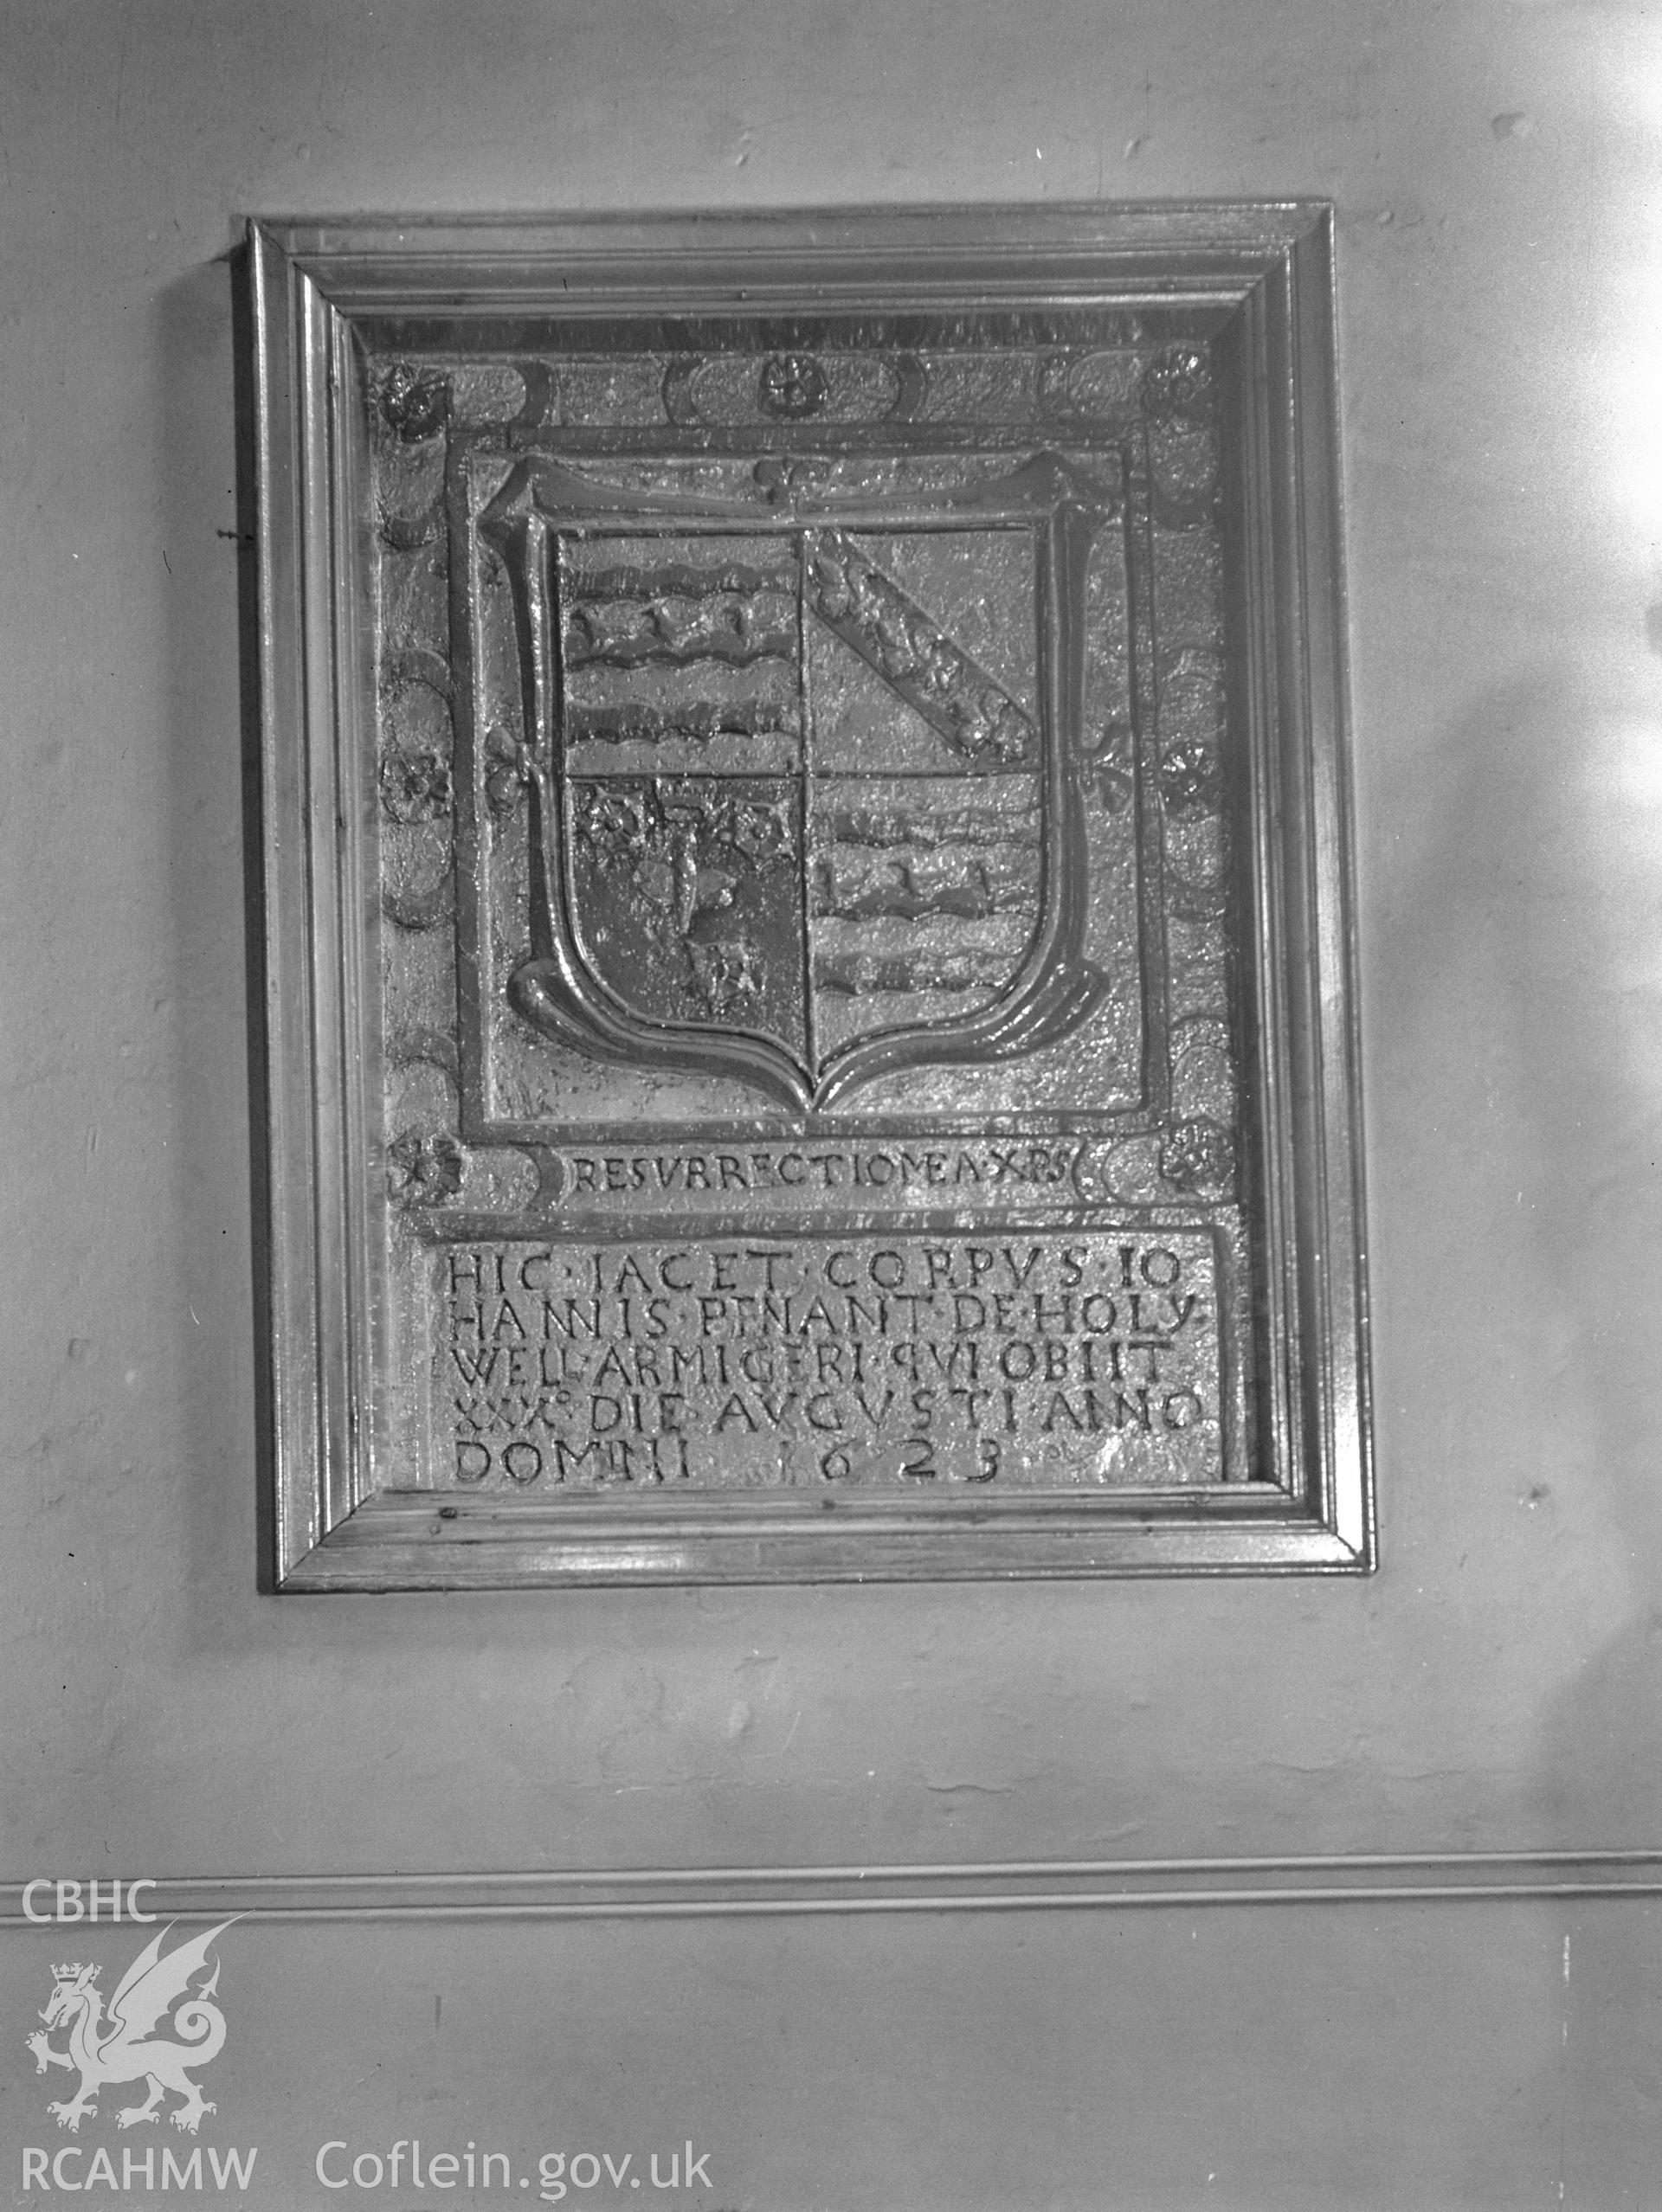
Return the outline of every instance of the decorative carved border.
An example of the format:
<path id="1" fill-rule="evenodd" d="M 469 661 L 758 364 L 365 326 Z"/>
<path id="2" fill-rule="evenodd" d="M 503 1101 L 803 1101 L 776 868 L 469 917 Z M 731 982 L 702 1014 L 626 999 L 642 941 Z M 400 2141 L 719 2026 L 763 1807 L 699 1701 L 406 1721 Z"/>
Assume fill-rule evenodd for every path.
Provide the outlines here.
<path id="1" fill-rule="evenodd" d="M 246 258 L 257 588 L 267 1174 L 267 1587 L 319 1591 L 611 1582 L 1368 1570 L 1375 1564 L 1349 849 L 1330 209 L 1291 203 L 400 222 L 254 220 Z M 1259 1418 L 1273 1478 L 1189 1493 L 1015 1500 L 960 1513 L 873 1503 L 809 1517 L 735 1496 L 616 1507 L 383 1489 L 373 1468 L 379 1320 L 369 1189 L 380 1064 L 366 968 L 377 951 L 372 896 L 353 825 L 364 818 L 370 642 L 359 609 L 366 556 L 362 436 L 352 407 L 355 348 L 364 333 L 440 318 L 704 313 L 742 298 L 745 315 L 842 304 L 873 311 L 1184 305 L 1214 316 L 1224 383 L 1237 719 L 1247 748 L 1246 1053 L 1253 1113 L 1247 1198 L 1258 1225 Z"/>

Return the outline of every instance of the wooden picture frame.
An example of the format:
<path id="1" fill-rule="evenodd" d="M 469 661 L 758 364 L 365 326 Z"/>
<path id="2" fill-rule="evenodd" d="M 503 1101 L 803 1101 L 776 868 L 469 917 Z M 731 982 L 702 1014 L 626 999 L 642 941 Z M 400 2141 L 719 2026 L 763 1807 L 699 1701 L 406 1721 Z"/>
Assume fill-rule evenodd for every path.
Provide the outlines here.
<path id="1" fill-rule="evenodd" d="M 288 1591 L 1369 1570 L 1375 1563 L 1349 835 L 1330 211 L 1297 202 L 430 221 L 251 220 L 244 267 L 256 605 L 265 1186 L 265 1587 Z M 744 1376 L 609 1397 L 640 1442 L 563 1428 L 554 1392 L 451 1405 L 459 1330 L 534 1334 L 513 1299 L 596 1270 L 597 1336 L 634 1329 L 622 1258 L 676 1343 L 736 1238 L 799 1336 L 815 1289 L 881 1263 L 860 1314 L 927 1281 L 975 1334 L 1003 1243 L 1015 1283 L 1053 1251 L 1057 1287 L 1100 1282 L 1097 1310 L 1195 1281 L 1130 1379 L 1107 1334 L 1065 1359 L 1047 1406 L 1002 1336 L 990 1388 L 964 1387 L 943 1338 L 929 1408 L 846 1433 L 837 1391 L 778 1397 L 771 1436 Z M 1036 820 L 1030 870 L 1000 876 L 1027 948 L 950 1019 L 940 996 L 982 973 L 966 950 L 892 979 L 900 905 L 835 968 L 811 950 L 815 893 L 802 893 L 802 989 L 763 1018 L 773 971 L 707 918 L 744 897 L 731 841 L 799 835 L 802 884 L 833 822 L 872 816 L 876 771 L 807 766 L 810 659 L 843 653 L 847 691 L 880 690 L 895 729 L 945 733 L 962 788 Z M 725 854 L 667 819 L 698 776 L 550 768 L 549 730 L 577 713 L 569 598 L 588 594 L 584 650 L 628 672 L 645 586 L 617 579 L 646 542 L 682 627 L 722 620 L 742 645 L 771 607 L 776 689 L 741 714 L 712 678 L 596 679 L 568 746 L 801 736 L 801 763 L 704 789 Z M 992 595 L 950 581 L 983 546 L 1010 606 L 1039 608 L 1032 670 L 994 675 Z M 1215 606 L 1216 644 L 1163 643 L 1167 603 L 1203 628 Z M 824 1167 L 811 1195 L 782 1172 L 820 1132 Z M 919 942 L 965 904 L 918 893 Z M 791 900 L 757 890 L 753 903 L 783 944 Z M 677 1000 L 644 945 L 680 947 Z M 998 1147 L 1027 1180 L 1000 1194 Z M 1123 715 L 1090 692 L 1124 678 Z"/>

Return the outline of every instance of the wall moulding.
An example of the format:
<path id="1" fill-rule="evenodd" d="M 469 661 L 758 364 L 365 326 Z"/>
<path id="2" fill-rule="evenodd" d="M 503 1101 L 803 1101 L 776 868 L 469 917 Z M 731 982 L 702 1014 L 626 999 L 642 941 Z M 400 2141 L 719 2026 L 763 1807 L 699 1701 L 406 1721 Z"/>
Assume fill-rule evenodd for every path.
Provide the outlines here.
<path id="1" fill-rule="evenodd" d="M 222 1920 L 228 1914 L 267 1922 L 708 1918 L 1059 1910 L 1090 1911 L 1317 1905 L 1649 1899 L 1662 1895 L 1662 1851 L 1601 1849 L 1586 1851 L 1341 1855 L 1099 1862 L 1077 1861 L 778 1868 L 660 1868 L 170 1878 L 143 1885 L 142 1908 L 162 1921 Z M 0 1927 L 54 1925 L 55 1890 L 45 1881 L 33 1886 L 32 1918 L 24 1911 L 25 1883 L 0 1884 Z M 113 1926 L 106 1881 L 103 1922 Z"/>
<path id="2" fill-rule="evenodd" d="M 258 671 L 268 1288 L 266 1585 L 287 1590 L 1363 1570 L 1374 1563 L 1349 862 L 1330 211 L 1292 203 L 461 222 L 250 222 L 244 263 Z"/>

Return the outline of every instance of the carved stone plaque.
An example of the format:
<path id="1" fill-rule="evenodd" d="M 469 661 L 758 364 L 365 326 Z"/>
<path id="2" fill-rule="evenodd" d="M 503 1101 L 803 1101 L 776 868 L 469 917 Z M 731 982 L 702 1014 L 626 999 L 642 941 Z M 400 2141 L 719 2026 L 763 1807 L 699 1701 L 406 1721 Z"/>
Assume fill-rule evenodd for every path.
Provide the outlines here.
<path id="1" fill-rule="evenodd" d="M 1371 1564 L 1351 1045 L 1325 212 L 1296 206 L 432 226 L 254 224 L 248 260 L 258 537 L 270 1116 L 271 1579 L 280 1588 L 1043 1574 Z"/>

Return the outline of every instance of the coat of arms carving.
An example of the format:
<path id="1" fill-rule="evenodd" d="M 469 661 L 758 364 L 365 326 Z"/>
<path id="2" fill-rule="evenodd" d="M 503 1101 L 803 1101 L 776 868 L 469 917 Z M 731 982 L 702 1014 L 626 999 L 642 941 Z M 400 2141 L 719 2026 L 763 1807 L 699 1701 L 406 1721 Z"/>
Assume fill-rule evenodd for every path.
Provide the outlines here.
<path id="1" fill-rule="evenodd" d="M 825 1109 L 877 1074 L 912 1064 L 1011 1059 L 1065 1037 L 1093 1011 L 1110 987 L 1085 952 L 1085 758 L 1077 741 L 1084 555 L 1122 507 L 1113 466 L 1089 472 L 1046 455 L 964 488 L 881 498 L 868 470 L 847 469 L 802 495 L 701 503 L 683 494 L 631 495 L 549 460 L 516 468 L 479 519 L 511 577 L 520 645 L 523 766 L 531 821 L 529 949 L 508 984 L 514 1005 L 539 1030 L 598 1058 L 722 1073 L 792 1107 Z"/>

